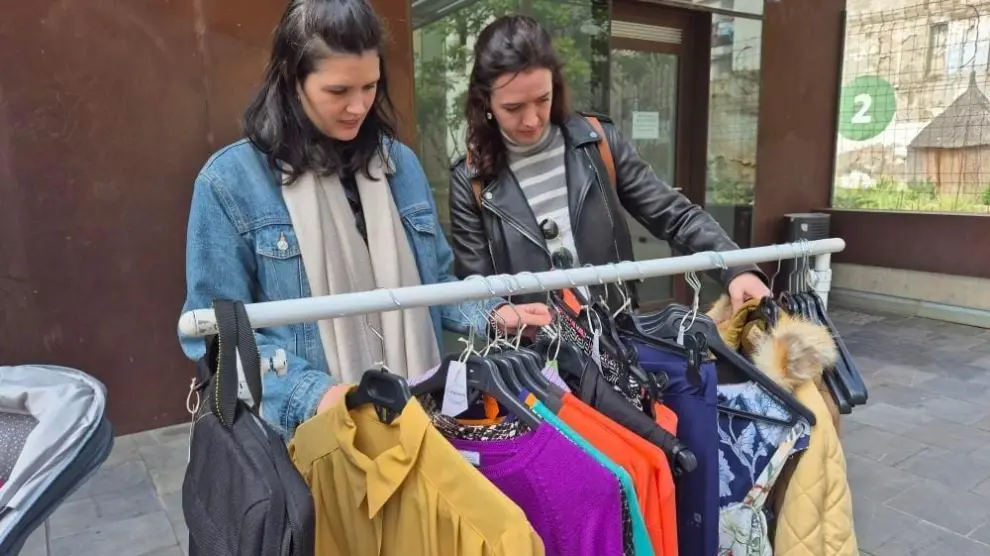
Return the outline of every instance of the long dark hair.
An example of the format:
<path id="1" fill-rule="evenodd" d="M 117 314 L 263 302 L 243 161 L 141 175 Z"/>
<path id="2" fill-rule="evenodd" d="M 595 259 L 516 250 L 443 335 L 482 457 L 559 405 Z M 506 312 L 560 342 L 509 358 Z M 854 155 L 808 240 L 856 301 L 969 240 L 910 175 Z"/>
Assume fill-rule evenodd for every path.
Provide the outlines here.
<path id="1" fill-rule="evenodd" d="M 245 135 L 266 157 L 273 170 L 284 173 L 289 184 L 306 172 L 352 175 L 362 170 L 367 176 L 369 164 L 376 154 L 382 155 L 383 139 L 395 137 L 394 111 L 388 92 L 384 59 L 384 32 L 377 16 L 366 0 L 291 0 L 274 34 L 271 56 L 266 68 L 262 87 L 248 107 L 244 116 Z M 321 132 L 305 113 L 298 95 L 298 86 L 316 69 L 318 62 L 332 53 L 361 54 L 371 50 L 377 51 L 381 60 L 381 75 L 374 103 L 354 140 L 344 142 L 334 139 Z"/>
<path id="2" fill-rule="evenodd" d="M 549 69 L 552 74 L 552 100 L 550 118 L 552 123 L 560 125 L 567 119 L 569 112 L 567 87 L 562 73 L 563 63 L 553 46 L 551 36 L 535 19 L 522 15 L 512 15 L 498 18 L 483 29 L 477 40 L 474 51 L 474 63 L 470 78 L 466 105 L 467 145 L 471 165 L 483 179 L 493 179 L 505 161 L 506 149 L 495 117 L 489 120 L 490 100 L 495 80 L 505 74 L 515 74 L 532 69 Z"/>

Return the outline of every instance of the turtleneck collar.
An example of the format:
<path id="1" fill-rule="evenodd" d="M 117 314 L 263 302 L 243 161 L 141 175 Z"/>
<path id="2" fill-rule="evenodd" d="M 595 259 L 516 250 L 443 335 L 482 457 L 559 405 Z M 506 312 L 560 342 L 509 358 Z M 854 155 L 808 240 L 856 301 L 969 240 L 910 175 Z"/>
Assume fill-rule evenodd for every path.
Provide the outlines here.
<path id="1" fill-rule="evenodd" d="M 557 125 L 550 123 L 545 127 L 544 132 L 540 139 L 534 143 L 529 145 L 523 145 L 511 139 L 502 131 L 502 136 L 508 151 L 521 156 L 527 156 L 541 152 L 552 143 L 558 131 Z"/>

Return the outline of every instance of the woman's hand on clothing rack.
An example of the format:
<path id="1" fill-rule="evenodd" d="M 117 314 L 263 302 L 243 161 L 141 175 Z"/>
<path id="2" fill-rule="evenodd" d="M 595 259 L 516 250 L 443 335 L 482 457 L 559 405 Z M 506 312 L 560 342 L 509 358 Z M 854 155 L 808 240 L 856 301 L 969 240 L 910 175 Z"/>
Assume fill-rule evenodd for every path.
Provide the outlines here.
<path id="1" fill-rule="evenodd" d="M 506 332 L 513 333 L 517 331 L 524 325 L 528 328 L 548 326 L 552 321 L 552 317 L 548 307 L 542 303 L 535 303 L 515 305 L 506 303 L 496 308 L 492 316 L 496 325 Z"/>
<path id="2" fill-rule="evenodd" d="M 727 289 L 731 300 L 733 312 L 737 311 L 748 301 L 752 299 L 761 299 L 773 295 L 770 289 L 759 276 L 750 272 L 737 275 L 729 284 Z"/>

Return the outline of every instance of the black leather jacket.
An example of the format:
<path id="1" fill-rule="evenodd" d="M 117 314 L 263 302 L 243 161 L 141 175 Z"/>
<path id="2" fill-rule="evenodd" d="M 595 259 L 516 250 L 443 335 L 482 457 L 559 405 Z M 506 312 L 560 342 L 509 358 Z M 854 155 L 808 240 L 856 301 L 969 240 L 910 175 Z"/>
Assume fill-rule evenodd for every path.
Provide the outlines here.
<path id="1" fill-rule="evenodd" d="M 620 211 L 620 205 L 656 237 L 668 241 L 676 252 L 730 251 L 738 248 L 712 216 L 657 177 L 648 164 L 639 158 L 633 146 L 620 135 L 609 118 L 595 114 L 602 124 L 614 159 L 617 185 L 613 188 L 609 182 L 608 173 L 598 149 L 599 135 L 583 116 L 575 113 L 562 127 L 566 144 L 565 165 L 572 230 L 580 264 L 604 265 L 634 259 L 630 231 Z M 478 206 L 472 184 L 473 177 L 463 157 L 453 165 L 451 175 L 450 204 L 455 273 L 459 277 L 544 271 L 552 269 L 551 255 L 524 193 L 508 167 L 503 168 L 495 179 L 485 183 L 482 192 L 482 210 Z M 712 277 L 726 285 L 739 273 L 752 272 L 762 275 L 755 265 L 713 271 Z M 513 298 L 514 302 L 531 302 L 545 300 L 545 294 Z"/>

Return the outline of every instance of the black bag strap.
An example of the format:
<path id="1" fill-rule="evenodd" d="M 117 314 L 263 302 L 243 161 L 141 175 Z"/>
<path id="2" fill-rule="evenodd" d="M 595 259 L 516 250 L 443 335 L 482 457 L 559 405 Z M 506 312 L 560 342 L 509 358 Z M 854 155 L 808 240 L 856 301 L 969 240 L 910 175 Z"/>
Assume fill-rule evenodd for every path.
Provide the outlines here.
<path id="1" fill-rule="evenodd" d="M 211 409 L 224 427 L 229 428 L 234 425 L 241 381 L 238 370 L 238 357 L 240 358 L 243 380 L 253 403 L 253 409 L 256 413 L 260 405 L 262 388 L 261 383 L 260 358 L 253 330 L 242 301 L 214 300 L 213 306 L 218 326 L 216 357 L 216 369 L 212 378 Z"/>

